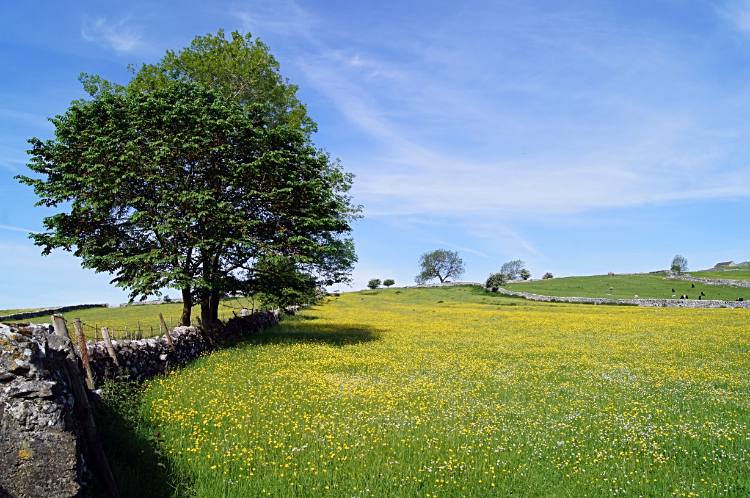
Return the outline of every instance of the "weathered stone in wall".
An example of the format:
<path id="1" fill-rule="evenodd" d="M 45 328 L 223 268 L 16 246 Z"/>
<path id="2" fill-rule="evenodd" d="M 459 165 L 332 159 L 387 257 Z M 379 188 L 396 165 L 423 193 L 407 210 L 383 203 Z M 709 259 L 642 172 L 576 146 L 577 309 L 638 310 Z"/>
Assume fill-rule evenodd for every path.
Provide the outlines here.
<path id="1" fill-rule="evenodd" d="M 80 488 L 79 484 L 84 467 L 78 444 L 79 432 L 72 415 L 73 400 L 62 363 L 70 349 L 70 341 L 51 335 L 48 326 L 27 326 L 21 329 L 0 325 L 0 496 L 20 497 L 77 497 Z"/>

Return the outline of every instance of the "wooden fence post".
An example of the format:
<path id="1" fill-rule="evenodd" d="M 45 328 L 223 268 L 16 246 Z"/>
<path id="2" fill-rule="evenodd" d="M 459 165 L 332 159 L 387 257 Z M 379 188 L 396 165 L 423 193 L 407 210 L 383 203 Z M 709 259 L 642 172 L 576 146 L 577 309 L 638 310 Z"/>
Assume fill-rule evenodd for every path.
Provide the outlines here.
<path id="1" fill-rule="evenodd" d="M 79 373 L 78 366 L 71 347 L 71 351 L 65 361 L 64 365 L 70 380 L 72 393 L 74 398 L 74 410 L 85 435 L 89 453 L 89 461 L 95 473 L 100 480 L 105 491 L 111 498 L 120 498 L 98 434 L 84 387 Z"/>
<path id="2" fill-rule="evenodd" d="M 169 343 L 172 349 L 174 350 L 175 348 L 173 341 L 171 337 L 170 332 L 166 325 L 165 321 L 161 312 L 159 312 L 159 316 L 161 324 L 164 328 L 166 332 L 166 336 Z"/>
<path id="3" fill-rule="evenodd" d="M 76 339 L 79 349 L 81 358 L 86 374 L 86 380 L 88 388 L 91 390 L 95 389 L 94 381 L 92 371 L 90 365 L 90 360 L 84 335 L 82 323 L 79 318 L 75 318 L 74 323 Z"/>
<path id="4" fill-rule="evenodd" d="M 101 330 L 102 336 L 105 343 L 105 346 L 111 358 L 113 359 L 115 364 L 119 367 L 119 362 L 115 352 L 112 345 L 107 327 L 103 327 Z"/>
<path id="5" fill-rule="evenodd" d="M 53 314 L 51 317 L 52 324 L 56 335 L 70 339 L 70 338 L 65 322 L 63 315 L 59 314 Z"/>

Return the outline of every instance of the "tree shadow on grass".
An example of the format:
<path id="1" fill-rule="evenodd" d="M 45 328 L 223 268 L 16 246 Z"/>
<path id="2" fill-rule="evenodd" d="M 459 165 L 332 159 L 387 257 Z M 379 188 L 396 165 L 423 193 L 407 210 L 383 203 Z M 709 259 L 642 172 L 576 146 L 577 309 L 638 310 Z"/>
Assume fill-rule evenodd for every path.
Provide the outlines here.
<path id="1" fill-rule="evenodd" d="M 103 387 L 104 399 L 96 405 L 93 411 L 96 425 L 101 437 L 103 447 L 121 498 L 165 498 L 190 496 L 191 478 L 178 470 L 173 463 L 160 448 L 164 441 L 160 433 L 141 418 L 138 413 L 141 405 L 141 385 L 125 382 L 110 382 Z M 100 497 L 108 496 L 95 479 L 91 488 L 87 496 Z"/>
<path id="2" fill-rule="evenodd" d="M 309 323 L 310 318 L 300 316 L 292 319 L 283 321 L 275 326 L 248 337 L 227 343 L 226 346 L 243 346 L 287 344 L 323 344 L 341 347 L 360 344 L 380 340 L 382 330 L 363 324 L 329 324 Z"/>

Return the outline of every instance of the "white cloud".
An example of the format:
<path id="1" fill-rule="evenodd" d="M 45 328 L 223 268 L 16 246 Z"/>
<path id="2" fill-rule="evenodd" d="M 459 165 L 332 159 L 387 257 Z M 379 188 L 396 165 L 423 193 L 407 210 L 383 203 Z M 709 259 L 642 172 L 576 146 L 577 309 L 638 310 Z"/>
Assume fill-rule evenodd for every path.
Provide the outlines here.
<path id="1" fill-rule="evenodd" d="M 127 25 L 129 19 L 128 17 L 116 22 L 109 22 L 105 17 L 93 18 L 85 15 L 81 29 L 81 35 L 85 40 L 98 43 L 109 46 L 119 52 L 132 52 L 142 46 L 141 35 L 135 30 Z"/>

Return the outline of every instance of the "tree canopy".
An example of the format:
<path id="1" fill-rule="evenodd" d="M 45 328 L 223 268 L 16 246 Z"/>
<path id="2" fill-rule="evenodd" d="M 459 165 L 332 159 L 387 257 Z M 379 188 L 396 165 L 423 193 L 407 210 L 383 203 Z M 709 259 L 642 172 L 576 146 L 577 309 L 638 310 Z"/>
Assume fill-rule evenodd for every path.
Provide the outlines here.
<path id="1" fill-rule="evenodd" d="M 415 277 L 416 284 L 423 284 L 436 278 L 442 283 L 449 278 L 453 278 L 458 279 L 463 275 L 465 268 L 464 262 L 460 257 L 458 252 L 443 249 L 439 249 L 434 251 L 424 253 L 420 256 L 419 263 L 421 270 L 420 274 Z"/>
<path id="2" fill-rule="evenodd" d="M 347 194 L 353 178 L 326 154 L 312 147 L 304 131 L 286 126 L 268 126 L 268 106 L 255 103 L 251 105 L 228 100 L 221 92 L 182 80 L 146 91 L 97 91 L 92 100 L 74 102 L 65 114 L 52 119 L 56 139 L 43 141 L 33 137 L 29 168 L 43 178 L 17 177 L 32 187 L 40 199 L 37 205 L 71 208 L 44 219 L 47 232 L 31 235 L 46 255 L 56 247 L 75 252 L 86 268 L 116 274 L 113 283 L 130 289 L 131 300 L 157 293 L 164 287 L 181 289 L 185 303 L 182 324 L 189 323 L 191 302 L 200 301 L 203 322 L 215 321 L 219 299 L 224 293 L 243 292 L 274 282 L 304 281 L 304 286 L 346 281 L 355 258 L 349 223 L 358 213 Z"/>
<path id="3" fill-rule="evenodd" d="M 296 96 L 298 87 L 281 76 L 278 63 L 271 53 L 269 47 L 257 39 L 253 40 L 250 33 L 243 35 L 236 31 L 231 33 L 231 40 L 226 39 L 224 31 L 220 29 L 216 35 L 197 36 L 188 47 L 178 51 L 168 50 L 163 58 L 155 64 L 129 65 L 129 69 L 134 76 L 126 86 L 110 82 L 96 75 L 81 74 L 80 79 L 89 95 L 95 97 L 101 93 L 147 92 L 165 88 L 178 82 L 193 82 L 205 88 L 219 91 L 226 100 L 237 102 L 245 112 L 260 112 L 264 123 L 270 127 L 286 126 L 301 131 L 308 140 L 317 129 L 316 123 L 308 116 L 306 107 Z M 259 111 L 254 104 L 262 104 L 263 110 Z"/>

